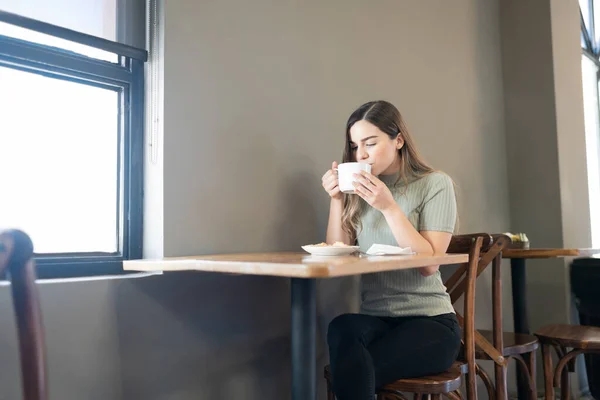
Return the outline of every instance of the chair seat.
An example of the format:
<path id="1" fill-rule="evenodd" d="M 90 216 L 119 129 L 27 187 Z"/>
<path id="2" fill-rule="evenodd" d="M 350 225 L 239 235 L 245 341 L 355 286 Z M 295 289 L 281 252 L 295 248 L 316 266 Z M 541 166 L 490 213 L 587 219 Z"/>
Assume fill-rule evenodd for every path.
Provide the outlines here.
<path id="1" fill-rule="evenodd" d="M 580 325 L 557 324 L 543 327 L 534 333 L 542 343 L 557 345 L 579 349 L 600 349 L 600 328 Z"/>
<path id="2" fill-rule="evenodd" d="M 527 353 L 536 351 L 539 346 L 539 342 L 536 336 L 526 334 L 522 334 L 510 332 L 503 332 L 503 345 L 504 347 L 503 356 L 508 357 Z M 477 331 L 491 343 L 493 343 L 493 331 L 489 330 L 479 330 Z M 482 359 L 489 360 L 490 358 L 483 350 L 478 347 L 476 349 L 476 359 Z"/>
<path id="3" fill-rule="evenodd" d="M 401 379 L 387 385 L 385 385 L 380 389 L 381 391 L 423 393 L 433 394 L 444 393 L 449 393 L 459 389 L 461 384 L 462 371 L 458 368 L 451 368 L 441 373 L 422 377 Z"/>
<path id="4" fill-rule="evenodd" d="M 468 372 L 468 364 L 464 361 L 456 361 L 451 368 L 458 369 L 460 370 L 462 374 L 467 374 Z"/>
<path id="5" fill-rule="evenodd" d="M 379 391 L 388 392 L 401 392 L 424 393 L 428 394 L 449 393 L 460 388 L 463 365 L 467 364 L 460 362 L 455 362 L 451 368 L 439 374 L 422 377 L 401 379 L 383 386 Z M 324 375 L 326 379 L 330 381 L 331 377 L 330 367 L 328 364 L 324 370 Z"/>

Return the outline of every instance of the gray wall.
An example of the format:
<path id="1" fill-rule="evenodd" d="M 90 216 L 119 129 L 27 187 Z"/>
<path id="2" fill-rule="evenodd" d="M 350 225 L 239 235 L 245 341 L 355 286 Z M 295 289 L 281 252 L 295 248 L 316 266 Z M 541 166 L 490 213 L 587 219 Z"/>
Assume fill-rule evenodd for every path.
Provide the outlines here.
<path id="1" fill-rule="evenodd" d="M 590 219 L 581 79 L 580 29 L 578 3 L 574 1 L 554 0 L 539 0 L 531 1 L 507 0 L 500 3 L 500 22 L 502 41 L 502 60 L 505 103 L 505 116 L 511 219 L 512 230 L 527 233 L 533 247 L 591 247 Z M 527 277 L 530 328 L 534 331 L 545 324 L 577 322 L 571 320 L 572 308 L 568 275 L 569 259 L 528 260 Z M 580 378 L 580 387 L 575 386 L 575 392 L 585 388 L 585 379 Z M 542 384 L 541 374 L 537 383 Z"/>
<path id="2" fill-rule="evenodd" d="M 163 50 L 160 74 L 164 74 L 164 107 L 156 162 L 147 164 L 146 254 L 164 256 L 243 251 L 297 250 L 301 244 L 323 240 L 329 201 L 320 186 L 320 175 L 341 155 L 344 122 L 353 108 L 370 99 L 385 98 L 399 106 L 427 160 L 457 180 L 462 231 L 508 231 L 510 220 L 498 10 L 496 0 L 477 0 L 412 2 L 382 1 L 296 2 L 231 0 L 215 2 L 176 1 L 165 4 Z M 60 399 L 272 399 L 289 398 L 289 285 L 284 279 L 192 273 L 176 273 L 141 279 L 46 284 L 41 289 L 49 352 L 52 397 Z M 323 337 L 330 317 L 356 306 L 356 282 L 352 278 L 319 283 L 319 367 L 327 361 Z M 0 329 L 0 399 L 16 399 L 19 388 L 13 325 Z M 478 327 L 491 327 L 488 276 L 479 283 Z M 0 318 L 11 321 L 8 290 L 0 287 Z M 324 394 L 319 373 L 320 395 Z"/>
<path id="3" fill-rule="evenodd" d="M 358 1 L 344 2 L 344 6 L 309 1 L 295 4 L 267 1 L 249 3 L 237 2 L 167 4 L 165 38 L 164 175 L 164 255 L 183 255 L 200 253 L 298 249 L 301 244 L 324 240 L 328 201 L 320 186 L 320 176 L 341 153 L 344 121 L 355 106 L 374 98 L 385 98 L 399 105 L 427 159 L 453 176 L 459 187 L 462 232 L 485 230 L 500 232 L 508 229 L 509 221 L 498 17 L 496 2 L 454 2 L 402 3 L 387 1 L 368 5 Z M 351 280 L 324 282 L 320 291 L 321 333 L 330 317 L 357 302 Z M 479 326 L 491 326 L 488 279 L 480 284 Z M 274 337 L 287 334 L 287 318 L 273 326 Z M 279 281 L 277 288 L 284 291 L 282 313 L 287 316 L 287 283 Z M 231 295 L 231 303 L 247 302 L 246 296 Z M 325 363 L 325 346 L 321 346 L 318 359 Z M 248 340 L 261 332 L 248 329 Z M 226 284 L 231 278 L 223 277 L 218 284 Z M 287 350 L 287 336 L 281 344 Z"/>

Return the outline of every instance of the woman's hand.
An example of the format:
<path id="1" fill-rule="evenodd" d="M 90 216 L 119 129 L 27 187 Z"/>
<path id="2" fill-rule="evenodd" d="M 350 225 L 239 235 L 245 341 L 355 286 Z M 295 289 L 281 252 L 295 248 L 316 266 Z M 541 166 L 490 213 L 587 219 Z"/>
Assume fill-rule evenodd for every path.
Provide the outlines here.
<path id="1" fill-rule="evenodd" d="M 322 178 L 322 186 L 332 199 L 338 200 L 342 200 L 342 194 L 339 188 L 338 175 L 337 169 L 338 163 L 334 161 L 332 164 L 332 168 L 325 173 Z"/>
<path id="2" fill-rule="evenodd" d="M 397 206 L 397 204 L 389 188 L 381 181 L 373 175 L 365 171 L 361 171 L 361 173 L 353 175 L 357 181 L 353 183 L 356 193 L 374 208 L 382 212 L 385 212 Z"/>

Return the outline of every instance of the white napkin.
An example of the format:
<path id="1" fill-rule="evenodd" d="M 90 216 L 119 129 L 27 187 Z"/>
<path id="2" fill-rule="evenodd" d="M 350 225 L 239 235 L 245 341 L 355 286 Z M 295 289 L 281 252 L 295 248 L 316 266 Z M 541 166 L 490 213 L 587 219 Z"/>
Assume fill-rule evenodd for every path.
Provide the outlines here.
<path id="1" fill-rule="evenodd" d="M 387 245 L 381 244 L 374 244 L 367 250 L 366 254 L 371 255 L 410 255 L 414 253 L 410 247 L 403 248 L 396 246 Z"/>

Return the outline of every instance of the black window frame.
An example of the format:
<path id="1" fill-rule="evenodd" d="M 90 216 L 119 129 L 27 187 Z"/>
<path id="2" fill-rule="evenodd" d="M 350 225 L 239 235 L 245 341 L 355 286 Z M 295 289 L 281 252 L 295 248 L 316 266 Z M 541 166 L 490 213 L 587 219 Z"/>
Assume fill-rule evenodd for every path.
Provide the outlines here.
<path id="1" fill-rule="evenodd" d="M 0 66 L 73 82 L 110 89 L 120 92 L 121 106 L 120 156 L 121 168 L 119 175 L 120 196 L 118 240 L 119 251 L 112 253 L 91 252 L 87 253 L 35 254 L 38 278 L 44 279 L 123 274 L 123 261 L 142 258 L 143 230 L 143 174 L 144 152 L 144 68 L 149 55 L 146 50 L 134 47 L 0 10 L 0 21 L 9 24 L 113 53 L 118 55 L 118 63 L 99 60 L 66 50 L 0 35 Z M 19 196 L 18 192 L 9 195 Z"/>

